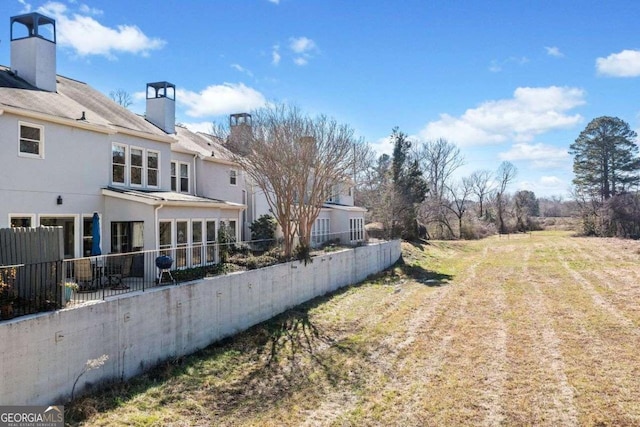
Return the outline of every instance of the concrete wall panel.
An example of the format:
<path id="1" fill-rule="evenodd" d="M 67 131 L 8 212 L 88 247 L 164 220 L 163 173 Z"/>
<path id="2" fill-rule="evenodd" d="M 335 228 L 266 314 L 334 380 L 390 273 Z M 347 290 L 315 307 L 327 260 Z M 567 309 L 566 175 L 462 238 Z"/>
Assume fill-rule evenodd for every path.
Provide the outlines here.
<path id="1" fill-rule="evenodd" d="M 328 254 L 314 258 L 313 263 L 306 265 L 294 262 L 251 271 L 209 278 L 176 286 L 159 287 L 59 311 L 23 317 L 0 323 L 0 341 L 2 348 L 0 359 L 0 402 L 6 405 L 44 405 L 64 403 L 71 395 L 73 384 L 79 376 L 76 393 L 102 381 L 113 379 L 127 379 L 169 358 L 189 354 L 212 343 L 270 318 L 294 306 L 389 267 L 400 255 L 400 241 L 392 241 Z M 109 358 L 102 367 L 81 374 L 87 362 L 106 354 Z"/>

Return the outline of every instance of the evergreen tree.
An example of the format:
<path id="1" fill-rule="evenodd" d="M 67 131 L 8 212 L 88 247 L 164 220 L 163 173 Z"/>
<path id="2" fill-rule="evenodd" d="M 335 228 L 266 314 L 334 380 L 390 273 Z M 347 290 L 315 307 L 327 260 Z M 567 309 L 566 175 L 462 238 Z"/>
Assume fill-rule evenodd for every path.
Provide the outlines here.
<path id="1" fill-rule="evenodd" d="M 638 147 L 635 143 L 636 134 L 627 123 L 616 117 L 603 116 L 592 120 L 570 147 L 570 154 L 574 155 L 573 169 L 575 176 L 573 182 L 579 192 L 585 194 L 589 194 L 600 201 L 604 201 L 615 195 L 627 191 L 629 187 L 640 182 L 640 160 L 638 156 Z"/>
<path id="2" fill-rule="evenodd" d="M 394 128 L 391 137 L 394 143 L 394 147 L 392 163 L 393 205 L 392 235 L 398 235 L 409 240 L 414 240 L 418 238 L 417 207 L 424 200 L 429 187 L 423 177 L 417 160 L 411 159 L 410 152 L 411 144 L 406 135 L 397 128 Z"/>

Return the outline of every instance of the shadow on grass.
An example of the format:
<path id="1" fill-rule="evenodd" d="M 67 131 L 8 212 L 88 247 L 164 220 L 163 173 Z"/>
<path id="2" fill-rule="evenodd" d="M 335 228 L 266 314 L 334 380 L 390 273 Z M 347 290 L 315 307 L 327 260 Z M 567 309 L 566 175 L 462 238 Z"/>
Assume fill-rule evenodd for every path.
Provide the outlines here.
<path id="1" fill-rule="evenodd" d="M 407 264 L 401 256 L 400 258 L 392 268 L 380 274 L 394 276 L 397 278 L 404 278 L 412 280 L 427 286 L 438 287 L 448 284 L 453 279 L 453 275 L 438 272 L 429 270 L 419 265 L 411 264 Z"/>
<path id="2" fill-rule="evenodd" d="M 276 402 L 303 388 L 315 394 L 314 384 L 329 384 L 333 387 L 359 381 L 358 369 L 365 369 L 368 356 L 366 343 L 354 338 L 355 331 L 351 328 L 338 327 L 332 330 L 332 324 L 322 326 L 313 322 L 310 312 L 317 307 L 363 284 L 346 287 L 327 295 L 312 300 L 253 327 L 231 338 L 227 338 L 189 356 L 172 359 L 164 362 L 147 372 L 128 381 L 108 384 L 92 394 L 77 399 L 65 406 L 65 417 L 69 425 L 78 425 L 91 416 L 127 405 L 142 405 L 149 409 L 174 404 L 179 407 L 181 400 L 198 399 L 198 404 L 206 414 L 223 416 L 254 413 L 266 410 Z M 345 368 L 344 358 L 355 359 L 355 365 Z"/>

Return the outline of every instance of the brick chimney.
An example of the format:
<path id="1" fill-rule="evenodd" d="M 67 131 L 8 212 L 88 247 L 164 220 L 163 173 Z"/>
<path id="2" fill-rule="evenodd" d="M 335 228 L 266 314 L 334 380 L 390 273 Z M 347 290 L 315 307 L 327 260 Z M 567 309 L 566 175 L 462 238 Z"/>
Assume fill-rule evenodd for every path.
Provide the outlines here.
<path id="1" fill-rule="evenodd" d="M 148 83 L 146 91 L 146 119 L 153 124 L 161 129 L 168 134 L 175 134 L 175 85 L 164 81 L 162 82 Z"/>
<path id="2" fill-rule="evenodd" d="M 40 89 L 52 92 L 56 92 L 56 39 L 55 20 L 36 12 L 10 17 L 11 49 L 11 69 L 19 77 Z"/>

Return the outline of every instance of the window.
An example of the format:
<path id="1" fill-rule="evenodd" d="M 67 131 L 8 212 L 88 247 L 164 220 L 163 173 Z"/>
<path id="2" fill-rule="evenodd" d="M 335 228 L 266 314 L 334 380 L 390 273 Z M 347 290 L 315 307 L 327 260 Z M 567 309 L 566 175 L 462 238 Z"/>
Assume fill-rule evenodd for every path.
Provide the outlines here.
<path id="1" fill-rule="evenodd" d="M 317 245 L 321 244 L 325 242 L 329 239 L 330 219 L 328 218 L 317 218 L 312 228 L 311 235 L 312 233 L 312 244 Z"/>
<path id="2" fill-rule="evenodd" d="M 126 146 L 119 144 L 112 144 L 112 182 L 115 184 L 126 184 Z"/>
<path id="3" fill-rule="evenodd" d="M 143 150 L 139 148 L 133 148 L 133 146 L 130 150 L 130 184 L 133 186 L 142 186 L 143 172 Z"/>
<path id="4" fill-rule="evenodd" d="M 359 241 L 364 240 L 364 218 L 350 218 L 350 241 Z"/>
<path id="5" fill-rule="evenodd" d="M 93 217 L 84 217 L 83 220 L 82 234 L 83 238 L 82 245 L 82 252 L 85 257 L 91 256 L 92 249 L 93 243 Z"/>
<path id="6" fill-rule="evenodd" d="M 236 221 L 234 220 L 229 220 L 228 225 L 230 230 L 230 234 L 233 239 L 236 240 L 237 238 L 237 232 Z"/>
<path id="7" fill-rule="evenodd" d="M 180 187 L 179 191 L 182 192 L 188 193 L 189 191 L 189 165 L 185 163 L 180 163 Z"/>
<path id="8" fill-rule="evenodd" d="M 215 262 L 216 236 L 216 224 L 215 220 L 206 221 L 206 241 L 207 245 L 206 254 L 206 262 L 209 263 Z"/>
<path id="9" fill-rule="evenodd" d="M 197 266 L 202 264 L 203 237 L 202 228 L 203 222 L 194 220 L 192 222 L 192 243 L 191 266 Z"/>
<path id="10" fill-rule="evenodd" d="M 111 222 L 111 251 L 114 253 L 124 253 L 142 250 L 144 246 L 144 242 L 143 227 L 144 223 L 140 221 L 134 222 Z"/>
<path id="11" fill-rule="evenodd" d="M 177 191 L 177 174 L 176 176 L 177 170 L 177 163 L 175 162 L 171 162 L 171 190 L 173 191 Z"/>
<path id="12" fill-rule="evenodd" d="M 176 244 L 177 248 L 176 253 L 176 267 L 186 267 L 187 263 L 186 256 L 186 247 L 188 244 L 188 221 L 176 221 Z"/>
<path id="13" fill-rule="evenodd" d="M 23 157 L 44 158 L 44 130 L 43 126 L 20 123 L 19 126 L 19 155 Z"/>
<path id="14" fill-rule="evenodd" d="M 14 228 L 15 227 L 32 227 L 33 222 L 33 218 L 30 216 L 11 216 L 10 221 L 10 227 Z"/>
<path id="15" fill-rule="evenodd" d="M 189 164 L 180 162 L 171 162 L 171 191 L 177 191 L 187 193 L 189 192 Z"/>
<path id="16" fill-rule="evenodd" d="M 74 217 L 40 217 L 40 226 L 58 226 L 63 228 L 63 242 L 64 256 L 66 259 L 75 258 L 75 221 Z"/>
<path id="17" fill-rule="evenodd" d="M 173 223 L 170 221 L 160 221 L 159 226 L 159 247 L 161 255 L 166 255 L 171 256 L 170 248 L 172 247 L 172 228 Z"/>
<path id="18" fill-rule="evenodd" d="M 159 152 L 151 151 L 147 151 L 147 187 L 159 187 Z"/>
<path id="19" fill-rule="evenodd" d="M 237 171 L 232 169 L 231 169 L 229 173 L 230 177 L 230 185 L 237 185 Z"/>

